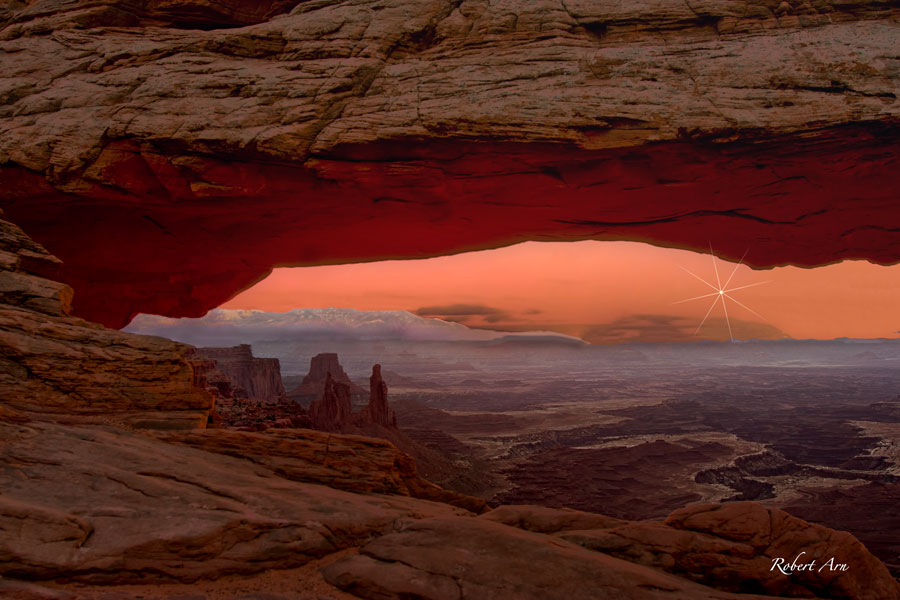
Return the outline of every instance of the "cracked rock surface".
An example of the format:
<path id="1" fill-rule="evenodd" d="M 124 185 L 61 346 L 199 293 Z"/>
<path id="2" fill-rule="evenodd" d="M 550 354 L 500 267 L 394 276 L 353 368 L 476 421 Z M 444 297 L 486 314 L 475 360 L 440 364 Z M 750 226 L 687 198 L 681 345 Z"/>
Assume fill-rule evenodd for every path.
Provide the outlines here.
<path id="1" fill-rule="evenodd" d="M 900 218 L 896 207 L 900 76 L 900 8 L 894 0 L 825 1 L 657 0 L 627 3 L 600 1 L 387 0 L 268 2 L 251 11 L 236 3 L 42 0 L 10 3 L 0 14 L 0 201 L 12 216 L 63 261 L 62 278 L 78 290 L 74 313 L 119 328 L 137 312 L 197 317 L 259 279 L 275 265 L 300 265 L 436 255 L 538 239 L 633 239 L 700 250 L 711 244 L 725 258 L 738 259 L 749 246 L 751 266 L 822 264 L 849 257 L 896 263 Z"/>
<path id="2" fill-rule="evenodd" d="M 3 575 L 15 578 L 103 583 L 136 583 L 173 580 L 185 582 L 275 568 L 292 568 L 391 530 L 397 518 L 469 514 L 447 505 L 396 496 L 365 496 L 318 485 L 290 481 L 275 474 L 271 469 L 243 460 L 167 443 L 113 428 L 69 426 L 44 422 L 0 423 L 3 494 L 0 499 L 0 565 Z"/>
<path id="3" fill-rule="evenodd" d="M 610 598 L 647 599 L 678 598 L 735 599 L 739 598 L 802 597 L 877 599 L 900 598 L 900 590 L 885 567 L 849 535 L 796 519 L 776 509 L 768 509 L 751 502 L 716 505 L 701 505 L 675 511 L 664 523 L 641 522 L 621 524 L 600 515 L 528 506 L 500 506 L 502 517 L 496 520 L 490 512 L 476 519 L 443 518 L 401 522 L 398 530 L 362 546 L 358 555 L 347 555 L 322 569 L 327 582 L 366 599 L 419 597 L 430 600 L 537 598 L 552 600 Z M 802 573 L 790 578 L 769 572 L 772 557 L 792 552 L 802 547 L 806 561 L 834 556 L 857 567 L 855 572 Z M 569 529 L 592 522 L 595 530 Z M 526 529 L 500 524 L 519 521 Z M 532 530 L 537 523 L 543 534 Z M 709 588 L 689 580 L 704 582 Z"/>

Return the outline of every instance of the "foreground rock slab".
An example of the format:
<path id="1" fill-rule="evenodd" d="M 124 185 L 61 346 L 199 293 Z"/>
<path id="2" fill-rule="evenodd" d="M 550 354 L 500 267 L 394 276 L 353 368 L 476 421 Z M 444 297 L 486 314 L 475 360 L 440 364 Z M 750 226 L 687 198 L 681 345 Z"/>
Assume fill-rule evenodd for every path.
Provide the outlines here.
<path id="1" fill-rule="evenodd" d="M 589 513 L 529 506 L 503 506 L 476 519 L 442 518 L 405 522 L 399 531 L 379 538 L 362 547 L 359 555 L 344 557 L 322 569 L 327 582 L 364 598 L 424 598 L 430 600 L 494 599 L 603 599 L 815 597 L 854 600 L 894 600 L 900 597 L 900 587 L 883 565 L 849 534 L 806 523 L 783 512 L 748 501 L 723 505 L 701 505 L 676 511 L 664 522 L 625 522 Z M 785 557 L 790 564 L 799 555 L 798 563 L 816 560 L 821 567 L 830 558 L 848 565 L 850 569 L 800 571 L 788 576 L 772 568 L 774 557 Z M 595 530 L 566 530 L 589 525 Z M 503 522 L 520 526 L 518 531 Z"/>
<path id="2" fill-rule="evenodd" d="M 189 583 L 238 576 L 257 578 L 264 571 L 291 570 L 324 558 L 321 582 L 363 599 L 636 599 L 743 599 L 795 596 L 860 600 L 897 600 L 900 590 L 885 568 L 850 535 L 810 524 L 752 502 L 695 506 L 676 511 L 664 522 L 629 522 L 579 511 L 528 506 L 504 506 L 477 517 L 469 511 L 417 498 L 389 443 L 362 438 L 288 429 L 259 433 L 208 430 L 191 433 L 142 434 L 111 427 L 44 422 L 9 411 L 0 414 L 0 575 L 7 578 L 0 592 L 25 600 L 123 600 L 135 595 L 122 585 L 178 584 L 145 597 L 264 600 L 299 597 L 305 583 L 280 582 L 276 588 L 296 591 L 255 597 L 191 591 Z M 851 567 L 850 572 L 783 575 L 771 572 L 772 557 L 795 557 L 802 551 L 821 562 L 828 555 Z M 318 480 L 333 487 L 302 482 Z"/>
<path id="3" fill-rule="evenodd" d="M 17 578 L 108 583 L 138 583 L 150 581 L 187 581 L 280 568 L 291 568 L 390 531 L 398 519 L 471 514 L 447 505 L 397 496 L 354 494 L 326 487 L 286 480 L 270 469 L 247 461 L 165 442 L 114 428 L 70 426 L 43 422 L 6 422 L 0 422 L 0 575 Z"/>
<path id="4" fill-rule="evenodd" d="M 849 533 L 805 522 L 782 511 L 753 502 L 731 502 L 723 504 L 700 504 L 676 510 L 663 522 L 638 521 L 630 522 L 578 511 L 530 506 L 503 506 L 481 516 L 480 520 L 500 522 L 526 530 L 547 533 L 583 547 L 641 565 L 668 572 L 725 591 L 740 593 L 759 593 L 777 596 L 838 598 L 850 600 L 900 599 L 900 587 L 886 567 Z M 813 563 L 812 567 L 797 569 L 789 576 L 774 567 L 774 559 L 782 559 L 782 565 Z"/>
<path id="5" fill-rule="evenodd" d="M 299 568 L 272 570 L 249 576 L 234 575 L 188 583 L 175 582 L 163 583 L 98 585 L 94 584 L 45 582 L 36 583 L 10 579 L 0 579 L 0 597 L 4 600 L 358 600 L 356 596 L 343 592 L 324 581 L 319 569 L 348 553 L 353 549 L 337 552 L 322 559 L 312 561 Z"/>
<path id="6" fill-rule="evenodd" d="M 346 557 L 324 568 L 323 573 L 329 583 L 363 598 L 375 600 L 409 598 L 428 600 L 519 600 L 676 599 L 706 599 L 729 600 L 759 598 L 763 596 L 735 595 L 719 591 L 673 576 L 600 553 L 595 553 L 558 539 L 482 520 L 452 518 L 411 521 L 400 531 L 377 539 L 362 548 L 359 555 Z"/>
<path id="7" fill-rule="evenodd" d="M 627 524 L 627 521 L 595 513 L 586 512 L 563 508 L 550 508 L 533 505 L 503 505 L 483 515 L 482 519 L 499 523 L 538 533 L 557 533 L 562 531 L 583 530 L 605 530 Z"/>
<path id="8" fill-rule="evenodd" d="M 387 441 L 356 435 L 340 435 L 306 429 L 291 429 L 285 428 L 256 433 L 221 430 L 211 430 L 166 434 L 161 437 L 170 442 L 183 444 L 208 452 L 228 455 L 249 460 L 273 470 L 280 476 L 295 481 L 317 483 L 356 493 L 377 493 L 401 495 L 450 504 L 477 513 L 484 512 L 488 508 L 483 500 L 444 489 L 418 476 L 414 460 Z"/>

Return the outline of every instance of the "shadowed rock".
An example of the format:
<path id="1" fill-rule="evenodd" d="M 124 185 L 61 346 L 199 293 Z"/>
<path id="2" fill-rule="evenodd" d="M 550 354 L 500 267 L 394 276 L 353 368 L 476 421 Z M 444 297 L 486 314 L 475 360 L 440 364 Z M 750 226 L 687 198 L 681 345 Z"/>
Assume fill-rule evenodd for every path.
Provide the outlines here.
<path id="1" fill-rule="evenodd" d="M 433 600 L 495 599 L 583 600 L 602 598 L 659 599 L 719 599 L 801 597 L 884 600 L 900 598 L 900 588 L 883 565 L 849 534 L 800 521 L 780 511 L 749 502 L 698 506 L 675 511 L 665 522 L 627 522 L 587 513 L 522 506 L 501 507 L 474 519 L 444 518 L 405 522 L 398 532 L 383 536 L 363 546 L 358 556 L 348 556 L 322 569 L 327 581 L 358 596 L 371 599 L 412 597 Z M 788 576 L 772 568 L 774 557 L 786 557 L 790 563 L 802 551 L 801 560 L 817 560 L 821 566 L 831 557 L 850 566 L 848 570 L 797 571 Z M 521 524 L 525 530 L 518 530 L 503 523 Z M 568 530 L 587 525 L 596 529 Z"/>
<path id="2" fill-rule="evenodd" d="M 364 390 L 352 382 L 340 363 L 337 353 L 321 353 L 311 358 L 309 370 L 299 385 L 288 392 L 289 396 L 297 402 L 308 402 L 320 398 L 325 388 L 326 379 L 329 373 L 336 383 L 348 385 L 352 396 L 356 397 L 362 394 Z"/>
<path id="3" fill-rule="evenodd" d="M 469 513 L 449 506 L 402 496 L 362 495 L 284 478 L 271 467 L 252 462 L 254 444 L 291 444 L 290 440 L 261 439 L 255 434 L 209 430 L 209 437 L 184 439 L 187 444 L 228 446 L 234 454 L 248 453 L 248 460 L 171 443 L 112 428 L 67 426 L 46 422 L 0 423 L 0 475 L 4 492 L 0 502 L 0 575 L 27 579 L 111 583 L 185 581 L 293 567 L 392 530 L 397 518 Z M 339 472 L 344 469 L 344 481 L 358 480 L 356 490 L 400 491 L 377 481 L 379 476 L 389 481 L 393 464 L 367 460 L 363 441 L 347 440 L 344 449 L 356 447 L 355 463 L 345 462 L 347 451 L 325 461 L 328 466 L 307 462 L 307 480 L 340 486 Z M 300 453 L 292 463 L 293 478 L 298 479 L 303 457 Z M 324 457 L 328 445 L 320 445 L 317 452 Z"/>
<path id="4" fill-rule="evenodd" d="M 667 571 L 727 591 L 746 593 L 763 593 L 777 596 L 838 598 L 850 600 L 883 600 L 900 598 L 900 588 L 885 566 L 849 533 L 805 522 L 777 509 L 767 508 L 752 502 L 733 502 L 725 504 L 698 505 L 676 510 L 663 523 L 635 522 L 603 530 L 558 532 L 559 537 L 593 550 L 606 553 L 639 564 Z M 798 569 L 787 575 L 773 567 L 776 557 L 788 563 L 807 564 L 815 560 L 813 568 Z M 843 571 L 838 564 L 848 565 Z"/>
<path id="5" fill-rule="evenodd" d="M 387 441 L 355 435 L 338 435 L 303 429 L 276 429 L 261 433 L 250 433 L 231 431 L 216 431 L 169 434 L 164 438 L 168 441 L 188 445 L 203 450 L 247 459 L 270 468 L 281 476 L 294 481 L 323 484 L 338 489 L 359 493 L 380 493 L 401 495 L 450 504 L 479 514 L 488 508 L 483 500 L 444 489 L 420 477 L 413 459 Z"/>
<path id="6" fill-rule="evenodd" d="M 216 361 L 215 370 L 220 371 L 231 379 L 236 386 L 240 386 L 246 393 L 249 400 L 260 402 L 273 403 L 281 401 L 285 398 L 285 392 L 281 376 L 280 363 L 277 358 L 259 358 L 253 356 L 251 347 L 248 343 L 228 348 L 215 348 L 205 347 L 196 349 L 196 356 L 203 359 Z"/>
<path id="7" fill-rule="evenodd" d="M 627 521 L 599 514 L 580 511 L 564 508 L 550 508 L 532 505 L 502 505 L 483 515 L 483 519 L 492 521 L 529 531 L 540 533 L 556 533 L 562 531 L 592 529 L 608 529 L 629 523 Z"/>
<path id="8" fill-rule="evenodd" d="M 359 597 L 373 600 L 385 598 L 415 598 L 423 600 L 587 600 L 627 598 L 633 600 L 695 600 L 699 599 L 734 600 L 755 598 L 722 592 L 658 571 L 600 553 L 596 553 L 553 537 L 520 530 L 480 519 L 455 519 L 451 518 L 405 522 L 401 531 L 378 538 L 362 547 L 359 555 L 346 557 L 322 569 L 326 581 Z"/>
<path id="9" fill-rule="evenodd" d="M 50 274 L 58 268 L 58 261 L 14 224 L 0 219 L 0 405 L 17 410 L 59 416 L 118 422 L 141 428 L 179 429 L 205 427 L 214 398 L 199 385 L 194 368 L 185 357 L 191 347 L 162 338 L 124 333 L 69 316 L 73 296 L 71 288 L 39 275 Z"/>
<path id="10" fill-rule="evenodd" d="M 895 200 L 900 108 L 895 49 L 900 42 L 895 2 L 761 4 L 750 0 L 630 2 L 479 2 L 391 0 L 237 3 L 108 0 L 91 4 L 48 0 L 8 5 L 0 14 L 0 53 L 5 82 L 0 90 L 0 199 L 11 216 L 64 261 L 63 280 L 80 292 L 75 314 L 120 327 L 138 312 L 199 317 L 265 276 L 272 267 L 431 256 L 533 240 L 628 239 L 704 251 L 710 247 L 736 262 L 749 246 L 750 266 L 814 265 L 855 258 L 890 264 L 900 259 L 900 217 Z"/>
<path id="11" fill-rule="evenodd" d="M 372 423 L 385 426 L 396 427 L 397 425 L 396 415 L 390 406 L 387 399 L 388 389 L 386 384 L 383 380 L 381 374 L 381 365 L 377 364 L 373 366 L 373 370 L 370 380 L 370 393 L 369 402 L 362 412 L 360 416 L 363 423 Z"/>
<path id="12" fill-rule="evenodd" d="M 313 427 L 325 431 L 339 431 L 343 424 L 347 424 L 351 421 L 352 409 L 350 395 L 350 385 L 334 380 L 330 372 L 327 372 L 322 395 L 310 405 L 309 414 Z"/>

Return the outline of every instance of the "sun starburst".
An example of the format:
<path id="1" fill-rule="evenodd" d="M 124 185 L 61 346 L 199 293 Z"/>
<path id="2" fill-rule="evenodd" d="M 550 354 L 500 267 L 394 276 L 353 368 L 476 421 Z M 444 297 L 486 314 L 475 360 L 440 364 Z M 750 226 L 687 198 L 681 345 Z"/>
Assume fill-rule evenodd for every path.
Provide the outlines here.
<path id="1" fill-rule="evenodd" d="M 710 306 L 693 335 L 698 334 L 717 304 L 721 303 L 729 334 L 730 340 L 734 343 L 734 338 L 727 306 L 726 299 L 765 321 L 765 318 L 730 295 L 733 292 L 769 283 L 771 281 L 764 281 L 732 288 L 728 287 L 746 256 L 747 250 L 723 285 L 719 275 L 715 255 L 710 244 L 710 249 L 716 280 L 716 284 L 707 281 L 684 267 L 682 269 L 695 278 L 714 290 L 714 292 L 678 301 L 672 304 L 679 304 L 712 297 L 714 298 Z"/>

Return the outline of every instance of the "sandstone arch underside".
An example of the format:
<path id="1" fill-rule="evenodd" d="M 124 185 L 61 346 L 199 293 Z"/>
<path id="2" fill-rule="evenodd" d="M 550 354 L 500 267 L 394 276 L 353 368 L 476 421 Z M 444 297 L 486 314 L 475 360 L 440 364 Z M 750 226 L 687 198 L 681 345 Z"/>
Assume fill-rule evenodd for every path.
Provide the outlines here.
<path id="1" fill-rule="evenodd" d="M 64 261 L 61 277 L 76 288 L 75 314 L 112 326 L 123 326 L 136 312 L 198 317 L 267 274 L 272 267 L 430 256 L 533 240 L 628 239 L 715 252 L 736 261 L 749 246 L 751 266 L 818 265 L 852 257 L 886 264 L 900 262 L 900 1 L 811 1 L 486 1 L 389 0 L 270 2 L 255 12 L 208 14 L 209 2 L 180 2 L 173 18 L 163 2 L 67 2 L 47 0 L 0 8 L 0 199 L 7 216 Z"/>

